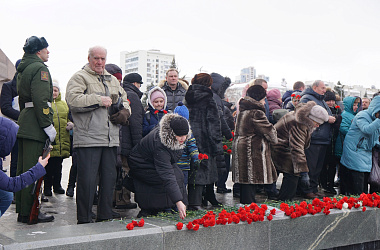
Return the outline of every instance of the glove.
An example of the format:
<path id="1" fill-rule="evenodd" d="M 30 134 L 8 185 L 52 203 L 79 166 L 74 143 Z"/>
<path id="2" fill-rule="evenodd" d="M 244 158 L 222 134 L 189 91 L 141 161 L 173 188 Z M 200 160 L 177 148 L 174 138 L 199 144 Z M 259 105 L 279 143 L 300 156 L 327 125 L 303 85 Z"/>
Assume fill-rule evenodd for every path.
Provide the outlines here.
<path id="1" fill-rule="evenodd" d="M 128 125 L 128 119 L 130 116 L 130 111 L 124 108 L 118 112 L 110 117 L 110 121 L 115 124 L 126 125 Z"/>
<path id="2" fill-rule="evenodd" d="M 307 172 L 303 172 L 299 175 L 301 175 L 300 182 L 300 184 L 304 187 L 308 188 L 310 185 L 310 181 L 309 176 Z"/>
<path id="3" fill-rule="evenodd" d="M 73 129 L 74 125 L 72 122 L 68 122 L 66 128 L 67 131 L 69 131 Z"/>
<path id="4" fill-rule="evenodd" d="M 57 133 L 52 123 L 51 125 L 45 128 L 44 127 L 44 132 L 46 133 L 49 138 L 51 142 L 54 142 L 55 138 Z"/>

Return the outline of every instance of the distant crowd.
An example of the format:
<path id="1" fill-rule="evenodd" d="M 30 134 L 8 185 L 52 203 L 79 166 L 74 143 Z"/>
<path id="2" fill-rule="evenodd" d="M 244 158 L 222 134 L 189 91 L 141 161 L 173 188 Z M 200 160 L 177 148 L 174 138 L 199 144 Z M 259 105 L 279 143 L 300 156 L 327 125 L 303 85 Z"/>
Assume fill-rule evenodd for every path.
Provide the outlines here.
<path id="1" fill-rule="evenodd" d="M 231 83 L 230 79 L 217 73 L 198 73 L 189 82 L 180 78 L 177 68 L 169 68 L 165 79 L 147 91 L 147 104 L 140 102 L 143 94 L 140 90 L 143 81 L 139 73 L 124 74 L 116 64 L 106 64 L 107 50 L 99 46 L 91 47 L 88 52 L 88 63 L 71 76 L 66 88 L 65 101 L 61 97 L 61 89 L 58 81 L 52 78 L 46 64 L 50 54 L 46 39 L 33 36 L 26 40 L 23 57 L 15 63 L 17 71 L 12 81 L 3 84 L 0 99 L 1 112 L 6 117 L 0 117 L 0 158 L 11 154 L 10 177 L 0 170 L 0 217 L 12 203 L 16 203 L 17 222 L 33 224 L 31 216 L 37 198 L 31 185 L 43 176 L 42 201 L 48 201 L 49 196 L 63 194 L 76 198 L 78 224 L 103 221 L 120 217 L 113 209 L 140 209 L 137 217 L 144 217 L 163 212 L 177 213 L 184 219 L 188 210 L 201 210 L 224 205 L 217 200 L 215 193 L 225 194 L 231 192 L 243 205 L 256 202 L 256 193 L 262 193 L 272 200 L 291 201 L 295 196 L 311 199 L 339 194 L 352 195 L 380 191 L 380 174 L 378 160 L 380 124 L 380 97 L 375 94 L 372 99 L 355 96 L 340 97 L 334 90 L 326 88 L 324 81 L 317 80 L 309 87 L 299 80 L 282 95 L 279 89 L 268 89 L 268 82 L 258 78 L 246 84 L 240 100 L 236 103 L 230 103 L 224 93 Z M 67 189 L 61 186 L 63 159 L 71 156 L 72 162 Z M 38 210 L 38 222 L 51 222 L 55 217 Z M 46 158 L 40 157 L 50 143 L 54 147 Z M 227 188 L 226 184 L 230 171 L 234 184 L 232 189 Z M 280 173 L 283 177 L 280 190 L 275 187 Z M 92 212 L 93 205 L 97 205 L 97 213 Z"/>

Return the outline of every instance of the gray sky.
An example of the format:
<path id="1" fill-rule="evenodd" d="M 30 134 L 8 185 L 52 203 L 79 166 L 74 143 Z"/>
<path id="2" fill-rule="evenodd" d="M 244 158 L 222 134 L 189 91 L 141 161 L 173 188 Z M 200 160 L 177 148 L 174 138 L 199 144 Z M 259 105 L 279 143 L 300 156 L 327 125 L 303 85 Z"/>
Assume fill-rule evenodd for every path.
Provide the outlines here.
<path id="1" fill-rule="evenodd" d="M 296 80 L 305 81 L 319 79 L 351 85 L 356 84 L 367 86 L 375 85 L 379 89 L 380 69 L 380 0 L 340 0 L 336 1 L 326 0 L 285 0 L 262 1 L 222 0 L 210 1 L 206 0 L 176 1 L 116 1 L 78 0 L 74 1 L 42 0 L 0 0 L 1 11 L 0 22 L 2 27 L 1 32 L 0 47 L 13 63 L 22 56 L 25 39 L 33 35 L 45 37 L 49 44 L 50 58 L 47 64 L 53 77 L 59 80 L 63 90 L 70 77 L 86 63 L 88 47 L 100 45 L 108 49 L 107 63 L 120 64 L 120 51 L 128 51 L 158 49 L 165 53 L 175 53 L 181 75 L 193 76 L 201 68 L 209 73 L 217 72 L 234 80 L 243 67 L 254 66 L 259 74 L 264 74 L 270 77 L 269 84 L 281 82 L 284 77 L 290 88 Z"/>

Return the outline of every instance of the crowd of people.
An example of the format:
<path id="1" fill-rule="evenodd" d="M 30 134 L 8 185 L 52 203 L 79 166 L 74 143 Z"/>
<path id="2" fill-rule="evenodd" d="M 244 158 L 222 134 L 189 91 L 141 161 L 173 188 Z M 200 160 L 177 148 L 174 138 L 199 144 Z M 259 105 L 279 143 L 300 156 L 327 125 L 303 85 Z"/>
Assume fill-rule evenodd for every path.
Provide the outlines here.
<path id="1" fill-rule="evenodd" d="M 143 94 L 140 90 L 143 80 L 138 73 L 130 73 L 123 78 L 121 68 L 114 64 L 106 64 L 108 50 L 99 46 L 91 47 L 88 52 L 88 63 L 71 77 L 66 87 L 65 100 L 61 99 L 61 90 L 57 80 L 53 80 L 45 63 L 49 57 L 48 44 L 45 38 L 32 36 L 25 41 L 23 58 L 16 63 L 17 71 L 12 81 L 3 85 L 0 101 L 2 114 L 10 119 L 0 118 L 1 135 L 0 156 L 5 157 L 11 152 L 10 178 L 0 170 L 0 217 L 11 204 L 14 191 L 18 223 L 28 223 L 34 198 L 31 194 L 32 183 L 44 174 L 43 200 L 48 200 L 49 196 L 63 194 L 72 197 L 76 191 L 77 223 L 81 224 L 108 220 L 119 216 L 112 208 L 127 209 L 141 208 L 138 217 L 154 215 L 160 212 L 173 212 L 185 219 L 187 210 L 202 210 L 210 204 L 214 207 L 222 207 L 222 203 L 217 200 L 215 192 L 223 194 L 233 192 L 243 205 L 256 202 L 256 193 L 264 193 L 271 199 L 286 201 L 292 200 L 296 195 L 311 199 L 337 193 L 355 195 L 368 192 L 368 179 L 373 163 L 373 152 L 379 150 L 380 122 L 380 97 L 376 94 L 372 99 L 353 96 L 341 97 L 331 89 L 327 89 L 323 81 L 317 79 L 310 87 L 299 81 L 293 84 L 293 88 L 282 95 L 279 89 L 268 88 L 268 82 L 262 79 L 256 79 L 246 84 L 240 100 L 232 105 L 224 95 L 232 80 L 217 73 L 199 73 L 192 78 L 191 83 L 179 78 L 178 69 L 170 68 L 166 73 L 166 79 L 147 91 L 146 108 L 141 101 Z M 67 191 L 61 186 L 63 159 L 72 156 L 72 162 Z M 46 140 L 54 145 L 49 157 L 41 159 Z M 39 212 L 38 222 L 54 221 L 54 216 Z M 232 169 L 233 190 L 226 187 L 226 182 Z M 280 190 L 275 187 L 280 173 L 283 177 Z M 371 192 L 377 192 L 379 187 L 372 183 Z M 93 204 L 97 204 L 97 214 L 92 213 Z M 133 192 L 135 204 L 130 197 Z"/>

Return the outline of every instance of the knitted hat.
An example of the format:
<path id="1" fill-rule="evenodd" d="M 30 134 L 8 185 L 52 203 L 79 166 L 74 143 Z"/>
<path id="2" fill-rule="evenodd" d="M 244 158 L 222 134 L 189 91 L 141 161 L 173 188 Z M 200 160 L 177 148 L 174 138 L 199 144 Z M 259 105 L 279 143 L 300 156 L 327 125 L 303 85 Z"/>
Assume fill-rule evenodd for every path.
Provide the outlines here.
<path id="1" fill-rule="evenodd" d="M 136 82 L 142 84 L 143 84 L 141 75 L 137 73 L 131 73 L 127 75 L 126 75 L 123 80 L 123 83 L 132 83 Z"/>
<path id="2" fill-rule="evenodd" d="M 172 129 L 175 135 L 180 136 L 187 135 L 189 131 L 189 125 L 187 120 L 181 116 L 175 116 L 177 117 L 173 117 L 173 118 L 170 122 L 170 126 Z"/>
<path id="3" fill-rule="evenodd" d="M 52 84 L 53 86 L 54 87 L 58 88 L 59 92 L 60 90 L 60 88 L 58 80 L 54 79 L 53 80 Z"/>
<path id="4" fill-rule="evenodd" d="M 118 66 L 114 64 L 106 64 L 105 67 L 106 71 L 117 78 L 120 82 L 122 79 L 122 71 L 119 66 Z"/>
<path id="5" fill-rule="evenodd" d="M 257 101 L 259 101 L 266 97 L 267 94 L 265 89 L 260 85 L 254 85 L 250 87 L 249 87 L 247 91 L 247 96 L 248 96 L 256 100 Z"/>
<path id="6" fill-rule="evenodd" d="M 281 94 L 279 90 L 277 89 L 272 89 L 267 92 L 267 96 L 268 98 L 270 97 L 274 99 L 279 99 L 281 98 Z"/>
<path id="7" fill-rule="evenodd" d="M 329 117 L 328 113 L 327 113 L 326 109 L 325 109 L 318 105 L 314 105 L 310 111 L 309 118 L 314 121 L 320 124 L 324 124 L 323 123 L 328 121 Z"/>
<path id="8" fill-rule="evenodd" d="M 48 47 L 48 44 L 45 38 L 43 37 L 39 38 L 35 36 L 31 36 L 30 38 L 27 38 L 25 44 L 23 48 L 24 52 L 31 54 L 34 54 L 43 49 Z"/>
<path id="9" fill-rule="evenodd" d="M 336 101 L 336 97 L 334 92 L 330 91 L 326 91 L 324 96 L 324 100 L 327 101 L 333 100 Z"/>
<path id="10" fill-rule="evenodd" d="M 177 107 L 174 109 L 173 113 L 178 114 L 187 119 L 188 121 L 189 117 L 189 111 L 185 105 L 181 102 L 179 102 Z"/>
<path id="11" fill-rule="evenodd" d="M 150 101 L 153 103 L 155 99 L 159 98 L 163 98 L 165 101 L 165 98 L 163 94 L 160 90 L 155 90 L 150 96 Z"/>

